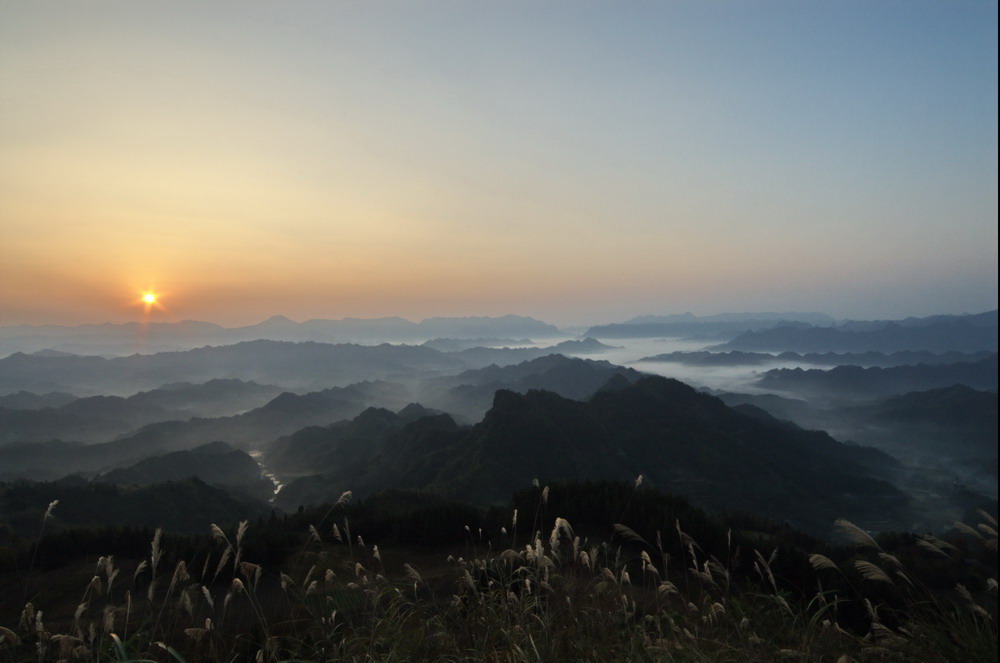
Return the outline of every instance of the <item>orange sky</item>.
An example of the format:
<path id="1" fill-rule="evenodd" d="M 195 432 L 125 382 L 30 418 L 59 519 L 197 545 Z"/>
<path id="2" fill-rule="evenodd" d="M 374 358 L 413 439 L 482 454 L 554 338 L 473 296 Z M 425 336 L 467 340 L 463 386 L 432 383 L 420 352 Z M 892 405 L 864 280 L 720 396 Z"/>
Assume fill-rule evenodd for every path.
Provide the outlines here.
<path id="1" fill-rule="evenodd" d="M 557 322 L 587 323 L 651 313 L 799 309 L 862 317 L 986 310 L 997 306 L 996 6 L 973 2 L 945 13 L 937 2 L 906 4 L 909 23 L 896 20 L 903 6 L 844 3 L 833 8 L 782 3 L 705 8 L 700 3 L 638 4 L 628 13 L 600 3 L 510 3 L 498 8 L 457 3 L 104 3 L 93 5 L 3 2 L 0 13 L 0 324 L 135 320 L 135 298 L 149 286 L 163 293 L 161 317 L 248 324 L 279 312 L 294 318 L 526 314 Z"/>

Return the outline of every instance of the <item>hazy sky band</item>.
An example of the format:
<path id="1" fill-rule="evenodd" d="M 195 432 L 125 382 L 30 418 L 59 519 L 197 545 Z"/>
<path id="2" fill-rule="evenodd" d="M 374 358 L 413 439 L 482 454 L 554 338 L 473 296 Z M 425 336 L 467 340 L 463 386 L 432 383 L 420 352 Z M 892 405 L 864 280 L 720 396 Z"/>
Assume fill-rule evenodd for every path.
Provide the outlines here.
<path id="1" fill-rule="evenodd" d="M 139 314 L 130 304 L 146 286 L 162 290 L 169 317 L 248 323 L 278 312 L 295 317 L 525 313 L 566 322 L 609 320 L 646 312 L 806 309 L 860 317 L 975 311 L 997 306 L 997 11 L 995 2 L 542 2 L 92 3 L 2 2 L 0 13 L 0 323 L 128 320 Z"/>

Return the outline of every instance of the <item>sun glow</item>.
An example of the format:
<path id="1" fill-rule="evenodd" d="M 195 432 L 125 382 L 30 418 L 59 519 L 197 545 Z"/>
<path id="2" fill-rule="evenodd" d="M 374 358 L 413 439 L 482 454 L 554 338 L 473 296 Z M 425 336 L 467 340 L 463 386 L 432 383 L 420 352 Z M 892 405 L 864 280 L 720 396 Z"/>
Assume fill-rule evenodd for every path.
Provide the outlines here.
<path id="1" fill-rule="evenodd" d="M 133 305 L 142 306 L 144 317 L 148 317 L 154 308 L 161 311 L 166 311 L 161 300 L 162 294 L 154 291 L 151 287 L 140 291 L 137 300 L 133 300 Z"/>

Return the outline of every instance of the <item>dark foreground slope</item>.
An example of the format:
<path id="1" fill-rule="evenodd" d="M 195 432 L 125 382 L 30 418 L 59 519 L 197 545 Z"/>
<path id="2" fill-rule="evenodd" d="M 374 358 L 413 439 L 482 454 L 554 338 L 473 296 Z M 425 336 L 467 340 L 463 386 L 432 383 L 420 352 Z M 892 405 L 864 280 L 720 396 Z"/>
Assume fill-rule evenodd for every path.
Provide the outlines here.
<path id="1" fill-rule="evenodd" d="M 211 486 L 194 477 L 184 480 L 163 482 L 148 486 L 121 486 L 105 483 L 88 483 L 82 480 L 70 478 L 55 482 L 41 483 L 22 481 L 0 484 L 0 523 L 11 531 L 24 535 L 37 532 L 43 519 L 48 532 L 68 526 L 79 527 L 127 526 L 137 527 L 158 526 L 174 532 L 205 533 L 213 523 L 229 523 L 248 518 L 256 518 L 269 514 L 269 509 L 259 502 L 234 496 L 220 488 Z M 44 517 L 47 507 L 57 501 L 58 517 L 51 520 Z"/>
<path id="2" fill-rule="evenodd" d="M 880 529 L 909 519 L 905 497 L 889 484 L 871 477 L 872 473 L 893 463 L 881 452 L 839 443 L 824 433 L 808 431 L 764 417 L 742 413 L 675 380 L 651 377 L 599 392 L 588 402 L 573 401 L 545 391 L 531 391 L 523 395 L 501 390 L 496 393 L 494 405 L 479 424 L 463 430 L 447 417 L 421 418 L 375 438 L 358 454 L 359 445 L 351 445 L 352 456 L 339 463 L 335 449 L 339 443 L 332 434 L 328 446 L 314 436 L 310 445 L 331 451 L 314 470 L 326 476 L 311 481 L 324 487 L 330 497 L 349 489 L 365 494 L 391 487 L 432 492 L 484 504 L 503 502 L 512 491 L 530 484 L 535 477 L 543 480 L 632 479 L 642 473 L 650 484 L 686 497 L 706 508 L 745 511 L 787 520 L 807 529 L 822 530 L 837 517 L 849 517 Z"/>
<path id="3" fill-rule="evenodd" d="M 523 491 L 502 508 L 483 514 L 443 499 L 408 493 L 381 494 L 361 504 L 329 505 L 212 529 L 216 535 L 182 536 L 123 527 L 56 532 L 20 541 L 0 562 L 0 654 L 8 661 L 250 661 L 257 660 L 380 663 L 388 661 L 711 661 L 715 663 L 773 663 L 777 661 L 851 661 L 969 663 L 996 662 L 996 512 L 976 514 L 982 535 L 942 534 L 942 538 L 887 534 L 873 540 L 848 522 L 839 529 L 867 544 L 855 550 L 830 546 L 783 527 L 757 520 L 711 518 L 678 498 L 628 484 L 552 485 Z"/>

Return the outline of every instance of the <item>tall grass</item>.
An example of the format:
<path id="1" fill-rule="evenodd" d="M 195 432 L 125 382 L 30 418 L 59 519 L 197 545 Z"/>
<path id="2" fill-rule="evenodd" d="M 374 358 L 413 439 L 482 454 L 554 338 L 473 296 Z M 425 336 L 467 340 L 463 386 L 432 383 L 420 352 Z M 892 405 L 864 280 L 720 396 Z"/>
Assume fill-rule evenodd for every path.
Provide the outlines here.
<path id="1" fill-rule="evenodd" d="M 779 550 L 741 551 L 729 537 L 723 555 L 707 554 L 679 521 L 672 531 L 641 534 L 622 522 L 614 524 L 614 538 L 598 541 L 582 538 L 565 518 L 555 517 L 550 528 L 517 534 L 516 514 L 510 514 L 511 534 L 467 528 L 467 546 L 420 563 L 351 534 L 350 523 L 334 513 L 336 506 L 325 514 L 340 522 L 308 528 L 301 547 L 282 569 L 267 569 L 245 557 L 244 541 L 250 525 L 244 521 L 231 531 L 212 526 L 213 546 L 200 564 L 180 559 L 172 569 L 161 569 L 160 531 L 155 532 L 148 560 L 123 564 L 109 556 L 100 558 L 70 617 L 48 620 L 41 607 L 28 601 L 17 624 L 0 625 L 0 661 L 450 661 L 661 661 L 665 662 L 878 661 L 968 662 L 996 661 L 996 578 L 973 590 L 961 584 L 947 593 L 934 589 L 868 533 L 843 520 L 837 526 L 854 548 L 845 560 L 812 554 L 814 589 L 790 592 L 776 568 Z M 954 544 L 929 536 L 918 539 L 916 550 L 941 564 L 961 565 Z M 996 521 L 983 512 L 983 523 L 961 528 L 970 544 L 996 553 Z M 538 490 L 537 526 L 549 489 Z M 491 540 L 511 541 L 509 548 L 493 550 Z M 50 606 L 59 615 L 67 606 Z"/>

